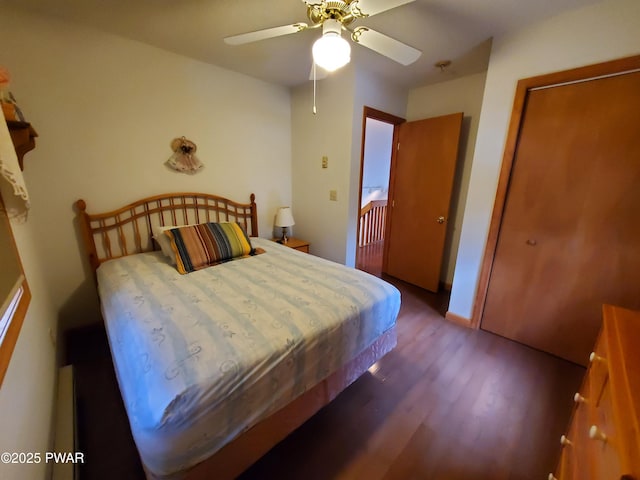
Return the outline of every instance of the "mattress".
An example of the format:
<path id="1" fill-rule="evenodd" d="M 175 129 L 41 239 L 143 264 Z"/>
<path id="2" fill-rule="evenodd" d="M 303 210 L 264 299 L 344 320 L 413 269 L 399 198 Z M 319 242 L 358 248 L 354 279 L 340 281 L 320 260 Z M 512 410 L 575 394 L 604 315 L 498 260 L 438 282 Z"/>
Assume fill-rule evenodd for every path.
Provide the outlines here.
<path id="1" fill-rule="evenodd" d="M 394 326 L 400 307 L 400 293 L 395 287 L 369 274 L 300 252 L 264 239 L 252 238 L 253 246 L 263 248 L 266 253 L 221 264 L 181 276 L 160 252 L 134 255 L 107 261 L 97 271 L 99 295 L 116 374 L 136 445 L 146 469 L 160 478 L 185 470 L 212 455 L 239 434 L 286 405 L 363 351 L 382 334 Z"/>

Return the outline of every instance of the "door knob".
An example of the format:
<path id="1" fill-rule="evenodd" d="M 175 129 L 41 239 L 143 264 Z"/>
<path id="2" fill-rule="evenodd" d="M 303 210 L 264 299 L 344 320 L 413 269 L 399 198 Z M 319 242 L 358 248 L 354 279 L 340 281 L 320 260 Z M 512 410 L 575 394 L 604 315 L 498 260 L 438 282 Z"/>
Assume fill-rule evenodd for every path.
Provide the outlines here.
<path id="1" fill-rule="evenodd" d="M 436 221 L 438 222 L 436 223 L 443 224 L 445 221 L 445 217 L 443 216 L 439 216 L 441 217 L 438 217 Z"/>

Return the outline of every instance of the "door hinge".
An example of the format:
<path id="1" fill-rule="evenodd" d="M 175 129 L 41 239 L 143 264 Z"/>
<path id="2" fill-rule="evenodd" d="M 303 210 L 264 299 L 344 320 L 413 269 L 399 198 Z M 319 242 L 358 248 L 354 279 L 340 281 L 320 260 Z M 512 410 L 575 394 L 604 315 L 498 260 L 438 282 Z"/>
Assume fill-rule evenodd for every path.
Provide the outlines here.
<path id="1" fill-rule="evenodd" d="M 400 143 L 398 141 L 396 150 L 399 151 L 400 147 Z"/>

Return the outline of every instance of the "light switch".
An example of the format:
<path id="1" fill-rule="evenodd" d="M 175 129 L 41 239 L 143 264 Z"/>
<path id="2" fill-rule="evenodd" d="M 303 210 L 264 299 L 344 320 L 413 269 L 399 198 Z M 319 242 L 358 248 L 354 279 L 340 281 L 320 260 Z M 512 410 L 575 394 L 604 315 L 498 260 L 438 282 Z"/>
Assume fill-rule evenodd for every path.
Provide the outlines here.
<path id="1" fill-rule="evenodd" d="M 322 168 L 328 168 L 328 158 L 327 156 L 323 156 L 322 159 Z"/>
<path id="2" fill-rule="evenodd" d="M 331 201 L 337 201 L 337 190 L 330 190 L 329 195 L 330 202 Z"/>

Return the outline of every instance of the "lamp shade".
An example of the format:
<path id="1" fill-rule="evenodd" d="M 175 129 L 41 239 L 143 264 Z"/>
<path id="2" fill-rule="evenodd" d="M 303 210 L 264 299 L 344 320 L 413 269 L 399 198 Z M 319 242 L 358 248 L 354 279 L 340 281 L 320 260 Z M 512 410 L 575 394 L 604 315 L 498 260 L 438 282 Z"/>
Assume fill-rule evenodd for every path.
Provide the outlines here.
<path id="1" fill-rule="evenodd" d="M 336 20 L 329 19 L 324 22 L 323 27 L 323 35 L 313 45 L 312 51 L 314 62 L 319 66 L 328 71 L 334 71 L 349 63 L 351 48 L 348 42 L 340 36 L 341 24 Z"/>
<path id="2" fill-rule="evenodd" d="M 289 227 L 295 225 L 295 222 L 290 207 L 282 207 L 278 210 L 275 221 L 275 226 L 280 227 Z"/>

